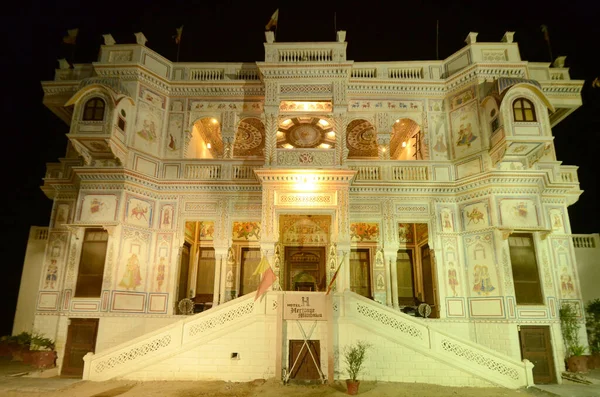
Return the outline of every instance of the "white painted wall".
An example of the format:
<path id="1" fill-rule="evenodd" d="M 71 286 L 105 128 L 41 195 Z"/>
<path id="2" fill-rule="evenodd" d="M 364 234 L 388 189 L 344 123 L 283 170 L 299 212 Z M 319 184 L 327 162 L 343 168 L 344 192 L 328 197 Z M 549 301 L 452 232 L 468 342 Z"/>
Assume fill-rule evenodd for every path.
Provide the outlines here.
<path id="1" fill-rule="evenodd" d="M 577 267 L 582 297 L 585 305 L 591 300 L 596 299 L 600 299 L 600 289 L 598 286 L 600 279 L 600 235 L 597 233 L 585 235 L 573 235 Z"/>

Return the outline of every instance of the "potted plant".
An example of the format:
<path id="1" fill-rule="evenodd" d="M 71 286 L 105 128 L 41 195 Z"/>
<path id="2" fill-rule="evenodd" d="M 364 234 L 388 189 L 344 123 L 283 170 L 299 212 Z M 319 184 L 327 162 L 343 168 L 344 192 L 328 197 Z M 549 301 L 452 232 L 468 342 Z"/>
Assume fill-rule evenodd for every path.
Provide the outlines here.
<path id="1" fill-rule="evenodd" d="M 595 299 L 587 303 L 586 310 L 586 325 L 588 336 L 588 342 L 591 355 L 588 359 L 588 365 L 589 369 L 600 368 L 600 299 Z"/>
<path id="2" fill-rule="evenodd" d="M 22 332 L 22 333 L 15 335 L 1 337 L 1 343 L 4 347 L 0 350 L 8 352 L 13 361 L 22 361 L 25 363 L 41 369 L 54 367 L 57 355 L 54 350 L 55 346 L 54 341 L 37 333 Z"/>
<path id="3" fill-rule="evenodd" d="M 586 348 L 580 343 L 579 338 L 580 323 L 575 309 L 571 304 L 563 303 L 559 311 L 561 327 L 566 349 L 566 358 L 567 370 L 571 372 L 587 372 L 587 357 L 584 355 Z"/>
<path id="4" fill-rule="evenodd" d="M 354 344 L 345 347 L 343 352 L 344 356 L 344 361 L 346 365 L 346 370 L 350 378 L 346 380 L 347 388 L 348 395 L 357 395 L 360 382 L 357 378 L 363 367 L 367 350 L 372 346 L 364 341 L 359 340 Z"/>

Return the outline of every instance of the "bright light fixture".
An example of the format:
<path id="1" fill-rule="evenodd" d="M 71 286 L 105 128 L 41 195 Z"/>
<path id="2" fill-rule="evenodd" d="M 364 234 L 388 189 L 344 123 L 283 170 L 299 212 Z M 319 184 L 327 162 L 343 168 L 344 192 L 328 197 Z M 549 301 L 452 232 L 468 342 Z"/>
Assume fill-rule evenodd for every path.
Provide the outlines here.
<path id="1" fill-rule="evenodd" d="M 294 148 L 291 144 L 287 143 L 282 146 L 287 149 L 292 149 Z"/>
<path id="2" fill-rule="evenodd" d="M 211 143 L 207 143 L 206 146 L 208 149 L 211 149 L 212 146 Z"/>
<path id="3" fill-rule="evenodd" d="M 276 135 L 279 136 L 283 136 L 284 134 L 285 133 L 281 131 L 277 131 Z"/>
<path id="4" fill-rule="evenodd" d="M 329 126 L 329 122 L 323 119 L 321 119 L 319 120 L 319 124 L 320 124 L 324 127 L 325 127 Z"/>
<path id="5" fill-rule="evenodd" d="M 404 149 L 407 145 L 407 142 L 402 142 L 402 146 Z"/>
<path id="6" fill-rule="evenodd" d="M 287 119 L 281 122 L 283 123 L 280 123 L 284 126 L 286 126 L 292 123 L 292 120 L 291 119 Z"/>
<path id="7" fill-rule="evenodd" d="M 323 142 L 320 146 L 321 148 L 328 149 L 332 146 L 331 145 L 324 143 Z"/>
<path id="8" fill-rule="evenodd" d="M 219 121 L 215 118 L 212 118 L 211 121 L 213 124 L 217 124 L 218 122 Z"/>
<path id="9" fill-rule="evenodd" d="M 326 134 L 331 138 L 335 138 L 335 133 L 334 131 L 330 131 Z"/>

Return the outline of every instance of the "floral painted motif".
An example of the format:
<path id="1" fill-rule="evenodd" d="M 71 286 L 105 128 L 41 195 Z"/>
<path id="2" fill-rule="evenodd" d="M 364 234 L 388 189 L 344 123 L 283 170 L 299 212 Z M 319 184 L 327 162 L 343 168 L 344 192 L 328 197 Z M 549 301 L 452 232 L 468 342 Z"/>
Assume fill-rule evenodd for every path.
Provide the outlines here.
<path id="1" fill-rule="evenodd" d="M 377 241 L 379 234 L 379 225 L 376 223 L 352 223 L 350 227 L 350 236 L 353 241 Z"/>
<path id="2" fill-rule="evenodd" d="M 234 222 L 233 227 L 233 238 L 237 240 L 260 240 L 260 223 L 256 222 Z"/>

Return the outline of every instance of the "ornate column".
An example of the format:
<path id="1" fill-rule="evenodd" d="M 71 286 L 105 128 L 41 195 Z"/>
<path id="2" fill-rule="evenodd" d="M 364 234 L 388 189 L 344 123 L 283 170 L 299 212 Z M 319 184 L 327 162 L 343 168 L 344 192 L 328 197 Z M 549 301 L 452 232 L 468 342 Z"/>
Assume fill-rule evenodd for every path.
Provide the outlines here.
<path id="1" fill-rule="evenodd" d="M 397 250 L 388 248 L 384 250 L 384 255 L 387 266 L 389 273 L 390 285 L 390 289 L 391 295 L 389 300 L 392 306 L 397 309 L 399 308 L 398 297 L 397 272 L 396 259 L 397 261 Z"/>
<path id="2" fill-rule="evenodd" d="M 233 150 L 234 142 L 237 128 L 237 116 L 235 112 L 231 111 L 227 111 L 222 113 L 221 133 L 223 141 L 223 159 L 231 159 L 233 156 Z"/>
<path id="3" fill-rule="evenodd" d="M 338 258 L 342 258 L 346 252 L 336 283 L 337 290 L 341 292 L 350 288 L 350 252 L 351 246 L 349 219 L 349 186 L 338 190 L 337 228 L 337 240 Z"/>
<path id="4" fill-rule="evenodd" d="M 346 112 L 346 108 L 334 108 L 333 125 L 334 123 L 334 131 L 336 135 L 336 144 L 335 148 L 336 152 L 335 158 L 336 164 L 342 166 L 346 163 L 348 156 L 348 152 L 349 152 L 346 141 L 346 132 L 348 121 L 348 117 Z"/>
<path id="5" fill-rule="evenodd" d="M 273 106 L 268 106 L 270 107 L 265 106 L 265 112 L 264 116 L 265 126 L 265 155 L 264 153 L 265 161 L 265 166 L 273 166 L 277 165 L 276 150 L 277 143 L 277 139 L 276 135 L 278 128 L 278 109 Z"/>
<path id="6" fill-rule="evenodd" d="M 392 129 L 390 116 L 386 113 L 377 113 L 375 119 L 375 125 L 377 130 L 377 134 L 378 156 L 380 160 L 390 160 L 390 142 Z"/>

